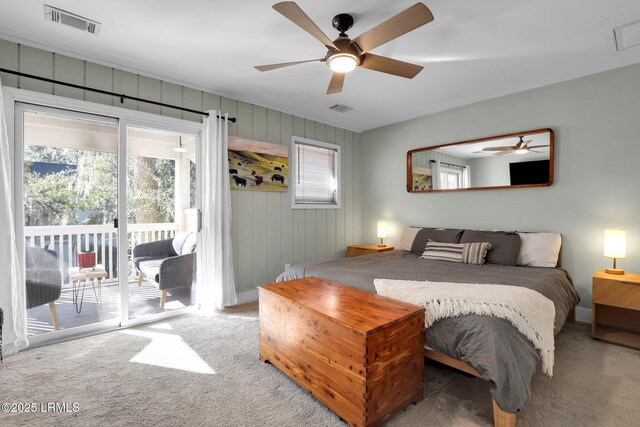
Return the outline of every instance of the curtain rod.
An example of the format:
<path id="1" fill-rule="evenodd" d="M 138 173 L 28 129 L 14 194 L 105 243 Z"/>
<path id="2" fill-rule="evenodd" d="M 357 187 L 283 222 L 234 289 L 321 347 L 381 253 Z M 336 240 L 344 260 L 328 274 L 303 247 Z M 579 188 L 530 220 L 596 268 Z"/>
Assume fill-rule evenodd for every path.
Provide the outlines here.
<path id="1" fill-rule="evenodd" d="M 467 167 L 468 166 L 461 165 L 457 165 L 444 162 L 439 162 L 442 164 L 455 167 L 463 168 L 463 169 Z M 430 160 L 430 162 L 435 163 L 436 163 L 436 160 Z"/>
<path id="2" fill-rule="evenodd" d="M 33 79 L 83 90 L 94 92 L 119 98 L 121 103 L 123 103 L 125 99 L 151 104 L 163 107 L 175 109 L 205 116 L 210 116 L 207 112 L 200 111 L 155 101 L 132 96 L 84 86 L 38 76 L 2 68 L 0 68 L 0 72 L 2 72 L 19 76 Z M 234 117 L 229 117 L 228 120 L 233 123 L 235 123 L 237 119 Z M 217 118 L 222 118 L 218 114 Z"/>

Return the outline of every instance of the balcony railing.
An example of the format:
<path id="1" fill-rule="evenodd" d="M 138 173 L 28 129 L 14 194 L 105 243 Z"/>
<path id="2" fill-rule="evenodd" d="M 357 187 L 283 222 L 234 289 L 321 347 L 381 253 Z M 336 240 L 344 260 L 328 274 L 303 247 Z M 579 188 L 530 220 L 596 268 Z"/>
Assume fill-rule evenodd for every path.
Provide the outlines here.
<path id="1" fill-rule="evenodd" d="M 67 226 L 25 226 L 25 245 L 53 250 L 57 253 L 59 267 L 63 281 L 63 285 L 69 285 L 68 274 L 68 268 L 77 266 L 77 252 L 82 251 L 91 251 L 96 252 L 97 263 L 104 265 L 108 275 L 108 280 L 116 281 L 117 277 L 117 256 L 118 252 L 117 229 L 110 225 L 71 225 Z M 171 238 L 177 230 L 177 223 L 151 223 L 149 224 L 127 224 L 128 253 L 129 263 L 127 275 L 131 277 L 135 274 L 131 257 L 132 250 L 137 244 Z"/>

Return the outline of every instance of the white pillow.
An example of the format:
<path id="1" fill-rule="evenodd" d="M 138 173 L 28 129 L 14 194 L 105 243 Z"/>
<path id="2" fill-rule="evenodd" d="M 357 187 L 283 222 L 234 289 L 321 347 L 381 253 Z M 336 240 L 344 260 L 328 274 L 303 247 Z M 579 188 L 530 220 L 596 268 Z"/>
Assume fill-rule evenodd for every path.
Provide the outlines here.
<path id="1" fill-rule="evenodd" d="M 561 246 L 561 235 L 558 233 L 518 233 L 521 239 L 521 245 L 517 260 L 517 265 L 536 267 L 556 267 Z"/>
<path id="2" fill-rule="evenodd" d="M 417 234 L 421 228 L 417 227 L 404 227 L 402 230 L 401 235 L 396 248 L 397 249 L 408 251 L 411 251 L 413 242 Z"/>

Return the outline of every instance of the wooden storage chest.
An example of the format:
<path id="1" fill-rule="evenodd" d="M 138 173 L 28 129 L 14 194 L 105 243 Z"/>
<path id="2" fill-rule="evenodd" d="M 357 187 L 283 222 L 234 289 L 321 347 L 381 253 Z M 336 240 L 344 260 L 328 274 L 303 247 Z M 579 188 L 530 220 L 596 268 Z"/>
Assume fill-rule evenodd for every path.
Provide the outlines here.
<path id="1" fill-rule="evenodd" d="M 260 360 L 273 364 L 352 426 L 369 426 L 380 425 L 398 410 L 412 403 L 423 401 L 424 308 L 419 307 L 317 278 L 312 277 L 259 286 L 260 333 Z"/>

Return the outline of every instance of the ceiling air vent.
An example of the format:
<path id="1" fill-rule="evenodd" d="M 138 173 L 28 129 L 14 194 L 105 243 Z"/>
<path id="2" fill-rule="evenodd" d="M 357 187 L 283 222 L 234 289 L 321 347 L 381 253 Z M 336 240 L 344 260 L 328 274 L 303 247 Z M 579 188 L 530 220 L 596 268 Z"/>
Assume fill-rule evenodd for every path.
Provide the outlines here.
<path id="1" fill-rule="evenodd" d="M 341 113 L 346 113 L 352 110 L 353 110 L 353 108 L 346 105 L 341 104 L 337 104 L 329 107 L 327 107 L 331 110 Z"/>
<path id="2" fill-rule="evenodd" d="M 80 16 L 54 7 L 48 5 L 44 5 L 45 13 L 45 20 L 65 25 L 94 34 L 98 34 L 100 30 L 101 24 L 97 22 Z"/>
<path id="3" fill-rule="evenodd" d="M 639 21 L 620 27 L 614 29 L 615 40 L 616 42 L 616 47 L 618 51 L 635 46 L 640 45 L 640 21 Z"/>

